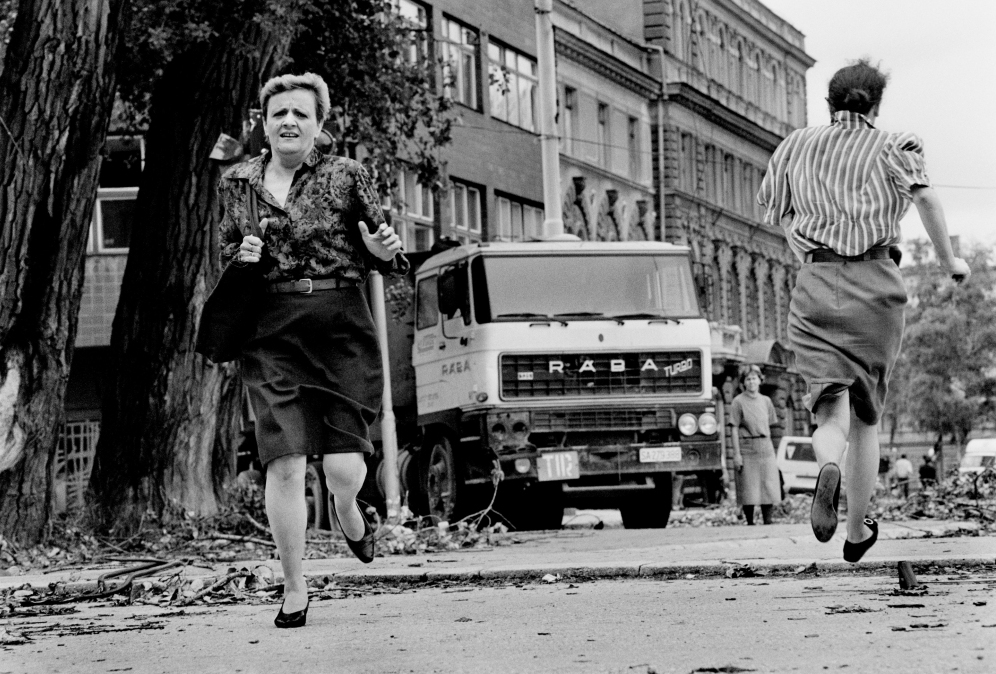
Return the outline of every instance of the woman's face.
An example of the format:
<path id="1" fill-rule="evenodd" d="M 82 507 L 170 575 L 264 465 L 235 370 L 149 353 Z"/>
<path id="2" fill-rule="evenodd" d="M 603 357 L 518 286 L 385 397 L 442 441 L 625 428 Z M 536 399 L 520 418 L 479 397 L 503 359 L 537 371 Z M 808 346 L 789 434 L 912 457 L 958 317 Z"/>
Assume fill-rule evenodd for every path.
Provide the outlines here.
<path id="1" fill-rule="evenodd" d="M 754 393 L 758 392 L 760 385 L 761 381 L 759 376 L 755 373 L 750 373 L 745 377 L 744 382 L 745 388 L 750 392 Z"/>
<path id="2" fill-rule="evenodd" d="M 268 100 L 264 129 L 272 150 L 276 154 L 288 157 L 299 157 L 303 160 L 312 150 L 316 139 L 321 129 L 316 116 L 316 96 L 309 90 L 295 89 L 274 95 Z"/>

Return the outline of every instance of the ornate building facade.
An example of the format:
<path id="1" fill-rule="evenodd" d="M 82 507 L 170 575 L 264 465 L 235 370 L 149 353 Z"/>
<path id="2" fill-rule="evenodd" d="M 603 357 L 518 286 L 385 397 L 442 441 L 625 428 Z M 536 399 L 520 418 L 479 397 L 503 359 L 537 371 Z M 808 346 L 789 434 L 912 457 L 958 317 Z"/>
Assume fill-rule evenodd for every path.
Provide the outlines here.
<path id="1" fill-rule="evenodd" d="M 723 387 L 727 397 L 733 393 L 738 365 L 746 361 L 763 364 L 767 375 L 766 390 L 783 407 L 787 432 L 808 432 L 809 420 L 801 405 L 801 383 L 794 373 L 792 354 L 784 347 L 790 292 L 798 266 L 780 228 L 764 226 L 756 196 L 770 155 L 787 133 L 806 124 L 806 72 L 815 61 L 804 52 L 804 35 L 756 0 L 617 0 L 609 4 L 595 0 L 570 0 L 573 4 L 626 35 L 638 35 L 655 54 L 652 74 L 661 85 L 652 105 L 652 140 L 654 183 L 657 189 L 659 239 L 690 246 L 701 303 L 713 326 L 716 385 Z"/>

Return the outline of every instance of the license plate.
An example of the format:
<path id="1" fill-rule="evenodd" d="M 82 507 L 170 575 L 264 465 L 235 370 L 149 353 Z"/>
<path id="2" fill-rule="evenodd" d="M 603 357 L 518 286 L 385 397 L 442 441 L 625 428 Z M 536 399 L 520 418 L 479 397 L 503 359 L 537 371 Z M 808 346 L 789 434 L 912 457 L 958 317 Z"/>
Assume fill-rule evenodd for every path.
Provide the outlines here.
<path id="1" fill-rule="evenodd" d="M 580 475 L 578 454 L 575 450 L 567 452 L 544 453 L 537 459 L 538 481 L 549 481 L 578 479 Z"/>
<path id="2" fill-rule="evenodd" d="M 662 447 L 646 447 L 640 448 L 639 459 L 641 463 L 680 462 L 682 459 L 680 446 L 666 446 Z"/>

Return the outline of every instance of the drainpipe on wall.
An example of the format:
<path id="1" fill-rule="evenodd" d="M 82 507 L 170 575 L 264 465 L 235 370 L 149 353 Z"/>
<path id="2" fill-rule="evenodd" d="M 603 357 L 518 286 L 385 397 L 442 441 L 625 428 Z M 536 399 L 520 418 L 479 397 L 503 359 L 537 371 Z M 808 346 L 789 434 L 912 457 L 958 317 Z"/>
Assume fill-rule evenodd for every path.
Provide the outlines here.
<path id="1" fill-rule="evenodd" d="M 666 85 L 664 49 L 662 45 L 646 44 L 645 48 L 658 52 L 660 71 L 660 91 L 657 103 L 657 112 L 658 168 L 659 172 L 658 193 L 659 202 L 658 209 L 660 225 L 660 240 L 664 242 L 666 229 L 665 210 L 665 159 L 664 142 L 665 104 L 667 100 Z"/>
<path id="2" fill-rule="evenodd" d="M 560 189 L 559 148 L 559 137 L 555 121 L 557 104 L 557 90 L 555 60 L 555 43 L 552 22 L 553 0 L 534 0 L 538 75 L 539 114 L 545 213 L 544 232 L 546 237 L 560 237 L 564 230 Z"/>

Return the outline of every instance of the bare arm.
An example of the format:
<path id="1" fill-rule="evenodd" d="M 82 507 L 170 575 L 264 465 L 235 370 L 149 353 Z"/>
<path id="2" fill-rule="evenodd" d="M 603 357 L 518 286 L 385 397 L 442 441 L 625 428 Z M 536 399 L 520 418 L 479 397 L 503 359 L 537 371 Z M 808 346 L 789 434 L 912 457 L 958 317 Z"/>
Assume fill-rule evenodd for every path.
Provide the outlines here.
<path id="1" fill-rule="evenodd" d="M 946 221 L 940 200 L 933 188 L 926 186 L 914 186 L 912 193 L 912 199 L 924 226 L 935 248 L 942 269 L 951 274 L 956 281 L 962 281 L 970 277 L 971 271 L 964 259 L 955 257 L 950 242 Z"/>

